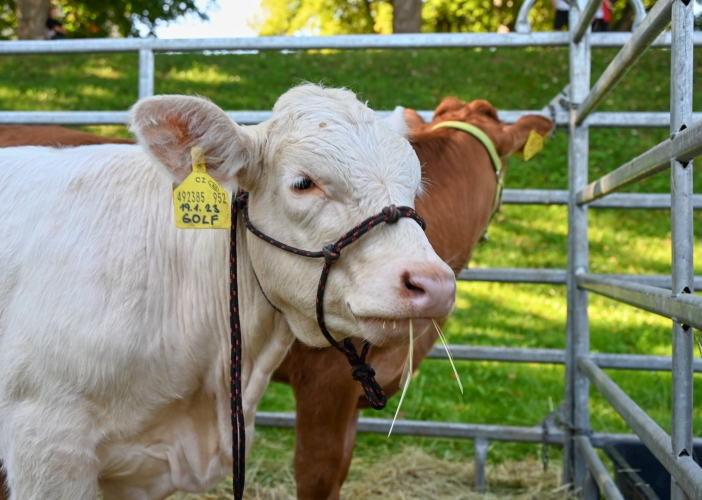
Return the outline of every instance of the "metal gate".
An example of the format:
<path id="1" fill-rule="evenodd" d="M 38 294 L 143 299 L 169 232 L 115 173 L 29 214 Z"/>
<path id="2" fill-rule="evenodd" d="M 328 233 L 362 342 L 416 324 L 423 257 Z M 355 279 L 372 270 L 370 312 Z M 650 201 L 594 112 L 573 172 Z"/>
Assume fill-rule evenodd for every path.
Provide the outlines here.
<path id="1" fill-rule="evenodd" d="M 566 367 L 566 392 L 562 420 L 567 423 L 563 431 L 548 420 L 531 427 L 398 420 L 394 433 L 475 440 L 476 489 L 485 489 L 485 464 L 489 440 L 558 444 L 564 447 L 564 482 L 573 484 L 587 500 L 599 498 L 598 489 L 608 499 L 622 498 L 593 448 L 612 440 L 643 441 L 673 476 L 673 500 L 702 498 L 702 469 L 692 461 L 692 393 L 693 371 L 702 372 L 702 360 L 693 361 L 692 328 L 702 328 L 702 297 L 694 296 L 692 210 L 702 208 L 702 196 L 692 195 L 692 158 L 702 153 L 702 114 L 692 114 L 692 45 L 702 45 L 702 33 L 694 33 L 691 0 L 660 0 L 645 18 L 640 0 L 633 1 L 638 28 L 632 33 L 590 33 L 589 25 L 602 0 L 572 0 L 569 32 L 531 32 L 526 17 L 535 0 L 526 0 L 517 21 L 518 33 L 389 35 L 357 35 L 326 37 L 277 37 L 179 40 L 123 39 L 0 42 L 0 54 L 139 52 L 139 99 L 154 94 L 154 52 L 221 50 L 394 49 L 555 46 L 570 47 L 570 83 L 567 95 L 559 95 L 543 110 L 500 111 L 499 117 L 510 124 L 525 114 L 542 113 L 569 130 L 569 190 L 504 190 L 504 204 L 568 204 L 568 269 L 466 269 L 459 275 L 460 280 L 562 284 L 568 287 L 568 316 L 566 328 L 566 349 L 522 349 L 451 345 L 455 359 L 561 364 Z M 672 209 L 673 277 L 588 274 L 588 208 Z M 673 357 L 613 354 L 589 354 L 588 290 L 673 319 Z M 671 112 L 593 112 L 599 103 L 648 47 L 672 47 Z M 672 137 L 591 184 L 587 183 L 589 127 L 669 127 Z M 673 436 L 668 435 L 610 380 L 601 368 L 671 371 L 673 375 Z M 125 124 L 128 112 L 88 111 L 60 112 L 0 112 L 0 124 L 55 124 L 76 125 Z M 597 388 L 637 434 L 618 435 L 591 432 L 589 421 L 589 382 Z M 611 194 L 619 189 L 666 169 L 671 167 L 671 196 L 654 194 Z M 590 84 L 591 47 L 623 47 L 592 89 Z M 258 412 L 256 425 L 294 427 L 294 415 Z M 227 114 L 240 124 L 255 124 L 268 118 L 271 112 L 231 111 Z M 387 433 L 390 423 L 387 419 L 361 418 L 358 431 Z M 444 351 L 435 347 L 429 358 L 445 358 Z M 433 111 L 421 111 L 428 120 Z M 672 18 L 672 31 L 664 32 Z"/>

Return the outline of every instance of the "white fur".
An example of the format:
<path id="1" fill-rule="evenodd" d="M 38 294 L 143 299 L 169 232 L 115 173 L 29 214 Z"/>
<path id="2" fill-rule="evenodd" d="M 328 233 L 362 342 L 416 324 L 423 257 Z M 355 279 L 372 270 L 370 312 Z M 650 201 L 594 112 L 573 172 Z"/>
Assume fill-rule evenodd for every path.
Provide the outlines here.
<path id="1" fill-rule="evenodd" d="M 401 106 L 397 106 L 389 116 L 384 119 L 384 123 L 397 133 L 403 137 L 408 138 L 409 136 L 409 126 L 406 121 L 405 116 L 405 108 Z"/>
<path id="2" fill-rule="evenodd" d="M 411 205 L 420 184 L 420 165 L 407 141 L 387 128 L 348 91 L 304 85 L 280 97 L 271 120 L 256 127 L 239 127 L 214 105 L 201 99 L 167 96 L 144 100 L 133 109 L 133 128 L 142 145 L 101 145 L 61 150 L 33 147 L 5 149 L 0 152 L 0 210 L 6 215 L 0 229 L 0 429 L 0 455 L 10 483 L 12 499 L 95 499 L 100 486 L 106 499 L 162 499 L 175 490 L 202 491 L 230 471 L 231 437 L 229 405 L 228 230 L 178 230 L 173 223 L 171 184 L 187 176 L 190 145 L 203 146 L 211 173 L 232 190 L 240 183 L 250 190 L 250 217 L 261 230 L 288 244 L 316 251 L 339 237 L 341 233 L 388 204 Z M 239 290 L 244 349 L 243 370 L 244 407 L 250 446 L 256 405 L 295 336 L 310 344 L 325 345 L 315 321 L 314 300 L 322 262 L 291 255 L 259 240 L 240 226 L 238 233 Z M 441 264 L 416 222 L 404 219 L 391 227 L 378 227 L 346 250 L 332 272 L 325 298 L 327 322 L 336 338 L 362 334 L 355 316 L 409 317 L 412 308 L 396 296 L 396 274 L 409 265 Z M 315 180 L 325 193 L 314 197 L 291 191 L 289 177 L 303 174 Z M 253 270 L 271 299 L 286 315 L 276 314 L 260 292 Z M 186 126 L 168 132 L 174 121 Z"/>

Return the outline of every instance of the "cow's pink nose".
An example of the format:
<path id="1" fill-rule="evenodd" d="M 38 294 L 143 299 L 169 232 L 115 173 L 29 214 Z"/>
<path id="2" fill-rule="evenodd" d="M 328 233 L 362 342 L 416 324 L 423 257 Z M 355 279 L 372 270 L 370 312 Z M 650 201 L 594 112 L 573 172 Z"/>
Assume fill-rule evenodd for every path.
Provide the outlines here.
<path id="1" fill-rule="evenodd" d="M 455 301 L 456 287 L 454 274 L 450 270 L 432 266 L 414 271 L 406 271 L 402 276 L 404 288 L 414 313 L 417 317 L 432 318 L 442 318 L 447 316 L 452 312 Z"/>

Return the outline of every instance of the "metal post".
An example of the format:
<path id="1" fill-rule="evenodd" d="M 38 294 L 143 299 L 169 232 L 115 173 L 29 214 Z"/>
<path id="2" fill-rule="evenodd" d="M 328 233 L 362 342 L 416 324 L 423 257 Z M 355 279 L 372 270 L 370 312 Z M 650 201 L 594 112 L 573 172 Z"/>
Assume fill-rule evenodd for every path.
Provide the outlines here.
<path id="1" fill-rule="evenodd" d="M 139 49 L 139 92 L 138 96 L 140 100 L 147 97 L 153 96 L 154 92 L 154 52 L 150 49 Z"/>
<path id="2" fill-rule="evenodd" d="M 577 287 L 576 274 L 588 273 L 588 225 L 587 208 L 576 204 L 576 193 L 587 185 L 589 134 L 587 125 L 577 124 L 577 107 L 588 95 L 590 84 L 590 27 L 578 44 L 570 42 L 570 96 L 571 104 L 569 146 L 569 157 L 568 268 L 567 272 L 568 310 L 566 349 L 566 391 L 565 420 L 571 424 L 564 445 L 564 483 L 571 483 L 584 500 L 599 500 L 599 494 L 596 484 L 588 470 L 584 457 L 574 445 L 574 436 L 589 431 L 589 380 L 577 367 L 575 362 L 577 356 L 589 354 L 588 292 Z M 586 6 L 586 0 L 572 0 L 571 5 L 569 23 L 571 34 L 577 25 L 580 13 Z"/>
<path id="3" fill-rule="evenodd" d="M 672 274 L 673 296 L 692 293 L 694 288 L 693 248 L 692 161 L 682 163 L 676 160 L 671 160 L 671 220 L 672 242 Z M 672 9 L 671 86 L 671 137 L 682 129 L 691 126 L 692 110 L 693 50 L 692 37 L 694 20 L 691 1 L 675 0 Z M 673 454 L 675 459 L 692 456 L 693 376 L 693 356 L 694 350 L 691 327 L 673 321 L 672 426 L 671 438 Z M 671 485 L 671 500 L 689 500 L 688 496 L 673 478 Z"/>
<path id="4" fill-rule="evenodd" d="M 479 493 L 485 493 L 486 489 L 486 462 L 489 445 L 488 439 L 481 437 L 477 437 L 474 441 L 475 471 L 475 490 Z"/>

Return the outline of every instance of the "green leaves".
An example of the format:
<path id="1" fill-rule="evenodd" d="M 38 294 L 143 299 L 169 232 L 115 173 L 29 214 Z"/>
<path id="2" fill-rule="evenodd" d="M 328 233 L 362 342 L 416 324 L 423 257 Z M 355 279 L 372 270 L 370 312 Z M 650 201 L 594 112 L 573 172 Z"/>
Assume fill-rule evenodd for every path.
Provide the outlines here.
<path id="1" fill-rule="evenodd" d="M 139 25 L 145 26 L 149 31 L 148 35 L 154 35 L 154 30 L 158 23 L 166 23 L 187 14 L 193 14 L 207 20 L 206 10 L 216 4 L 216 0 L 208 0 L 208 4 L 202 9 L 197 6 L 195 0 L 62 0 L 59 5 L 57 1 L 51 1 L 59 10 L 59 19 L 68 32 L 68 38 L 101 38 L 113 36 L 140 36 Z M 9 0 L 0 7 L 0 39 L 12 39 L 16 37 L 17 22 L 15 0 Z"/>
<path id="2" fill-rule="evenodd" d="M 309 34 L 327 35 L 373 33 L 387 34 L 392 32 L 392 0 L 263 0 L 261 6 L 263 13 L 262 19 L 254 23 L 260 35 L 276 35 Z M 491 32 L 513 30 L 517 14 L 524 0 L 425 0 L 422 11 L 422 32 Z M 538 0 L 532 9 L 529 17 L 535 30 L 549 30 L 553 23 L 553 9 L 548 0 Z"/>

